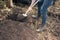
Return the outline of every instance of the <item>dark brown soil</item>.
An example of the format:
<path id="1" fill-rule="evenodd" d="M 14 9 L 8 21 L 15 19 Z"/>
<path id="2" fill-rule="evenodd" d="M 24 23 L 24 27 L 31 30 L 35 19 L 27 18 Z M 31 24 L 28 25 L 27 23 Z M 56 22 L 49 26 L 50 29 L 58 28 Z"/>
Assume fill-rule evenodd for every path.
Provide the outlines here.
<path id="1" fill-rule="evenodd" d="M 27 25 L 24 25 L 27 23 L 23 23 L 10 20 L 6 20 L 1 23 L 0 24 L 0 40 L 37 40 L 37 36 L 35 32 L 27 27 Z"/>
<path id="2" fill-rule="evenodd" d="M 34 19 L 30 16 L 29 16 L 26 18 L 24 18 L 21 14 L 25 12 L 22 12 L 22 10 L 18 8 L 13 8 L 12 11 L 11 15 L 9 15 L 6 19 L 1 21 L 0 24 L 0 40 L 60 40 L 60 22 L 58 17 L 56 16 L 57 17 L 51 16 L 47 16 L 46 28 L 47 29 L 39 33 L 36 32 L 35 29 L 30 29 L 34 26 L 37 27 L 36 24 L 36 19 Z M 41 20 L 40 20 L 37 22 L 41 24 Z M 33 24 L 33 25 L 30 24 L 34 23 Z M 19 17 L 19 15 L 20 15 L 20 16 Z"/>

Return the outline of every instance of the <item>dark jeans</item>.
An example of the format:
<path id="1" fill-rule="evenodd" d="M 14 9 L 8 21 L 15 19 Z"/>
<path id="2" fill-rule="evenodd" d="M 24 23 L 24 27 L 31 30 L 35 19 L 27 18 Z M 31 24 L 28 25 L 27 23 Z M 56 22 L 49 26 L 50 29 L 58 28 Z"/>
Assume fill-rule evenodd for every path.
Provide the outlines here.
<path id="1" fill-rule="evenodd" d="M 53 4 L 53 0 L 40 0 L 38 3 L 38 15 L 37 13 L 38 17 L 40 14 L 42 17 L 42 25 L 44 26 L 46 23 L 46 14 L 48 7 L 52 5 Z"/>

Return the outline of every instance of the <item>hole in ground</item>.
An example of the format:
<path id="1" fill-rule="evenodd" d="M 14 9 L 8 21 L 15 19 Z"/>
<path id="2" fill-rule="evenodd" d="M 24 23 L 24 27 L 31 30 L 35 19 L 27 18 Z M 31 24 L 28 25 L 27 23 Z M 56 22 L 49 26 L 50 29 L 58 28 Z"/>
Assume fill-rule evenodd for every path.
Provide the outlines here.
<path id="1" fill-rule="evenodd" d="M 26 22 L 27 21 L 27 17 L 22 16 L 22 14 L 12 14 L 8 16 L 7 19 L 10 19 L 16 21 L 22 22 Z"/>

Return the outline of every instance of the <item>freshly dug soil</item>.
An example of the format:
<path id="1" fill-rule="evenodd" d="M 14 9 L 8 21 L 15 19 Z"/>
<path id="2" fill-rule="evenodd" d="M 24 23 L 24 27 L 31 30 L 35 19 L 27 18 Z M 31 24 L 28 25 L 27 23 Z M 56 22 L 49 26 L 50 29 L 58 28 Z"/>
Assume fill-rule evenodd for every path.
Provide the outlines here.
<path id="1" fill-rule="evenodd" d="M 1 21 L 0 22 L 0 40 L 60 40 L 60 20 L 58 15 L 56 16 L 55 16 L 51 15 L 53 16 L 47 15 L 46 28 L 47 29 L 41 32 L 39 32 L 39 33 L 32 29 L 30 29 L 34 26 L 39 27 L 37 26 L 36 26 L 36 19 L 34 19 L 30 16 L 26 17 L 28 18 L 21 17 L 23 16 L 20 14 L 24 13 L 23 10 L 16 7 L 17 8 L 12 8 L 12 12 L 10 12 L 10 15 L 7 15 L 6 19 L 5 19 Z M 41 24 L 41 17 L 40 20 L 37 21 L 37 22 Z M 22 16 L 19 16 L 17 15 L 21 15 Z M 30 24 L 33 23 L 33 25 Z M 23 21 L 22 22 L 22 20 L 23 20 Z"/>
<path id="2" fill-rule="evenodd" d="M 27 23 L 23 23 L 10 20 L 6 20 L 1 23 L 0 24 L 0 40 L 37 40 L 37 36 L 35 32 L 27 27 L 27 25 L 24 25 Z"/>

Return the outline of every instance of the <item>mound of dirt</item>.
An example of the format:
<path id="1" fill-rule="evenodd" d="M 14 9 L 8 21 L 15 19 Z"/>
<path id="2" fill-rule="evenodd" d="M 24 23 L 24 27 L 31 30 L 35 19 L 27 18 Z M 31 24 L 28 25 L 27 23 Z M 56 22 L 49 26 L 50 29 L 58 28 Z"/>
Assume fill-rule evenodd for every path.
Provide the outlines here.
<path id="1" fill-rule="evenodd" d="M 14 21 L 8 20 L 6 20 L 1 23 L 0 24 L 0 40 L 37 40 L 38 39 L 36 34 L 37 33 L 27 27 L 27 25 L 24 25 L 27 23 L 23 23 Z"/>

